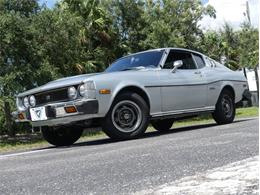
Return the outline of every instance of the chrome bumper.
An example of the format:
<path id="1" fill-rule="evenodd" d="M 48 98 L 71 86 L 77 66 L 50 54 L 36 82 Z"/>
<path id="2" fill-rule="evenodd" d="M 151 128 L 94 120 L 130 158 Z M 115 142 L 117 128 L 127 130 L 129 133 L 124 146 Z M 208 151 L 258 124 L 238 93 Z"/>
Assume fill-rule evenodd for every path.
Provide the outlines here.
<path id="1" fill-rule="evenodd" d="M 16 122 L 31 122 L 32 126 L 51 126 L 67 124 L 78 121 L 95 118 L 99 117 L 98 114 L 99 107 L 98 102 L 95 98 L 90 100 L 83 100 L 73 101 L 67 102 L 55 103 L 44 105 L 46 112 L 47 120 L 44 120 L 32 121 L 31 118 L 29 109 L 28 109 L 24 111 L 17 111 L 12 113 L 13 117 L 14 118 Z M 66 107 L 71 107 L 69 106 L 73 106 L 76 108 L 76 112 L 72 113 L 67 113 L 65 110 Z"/>

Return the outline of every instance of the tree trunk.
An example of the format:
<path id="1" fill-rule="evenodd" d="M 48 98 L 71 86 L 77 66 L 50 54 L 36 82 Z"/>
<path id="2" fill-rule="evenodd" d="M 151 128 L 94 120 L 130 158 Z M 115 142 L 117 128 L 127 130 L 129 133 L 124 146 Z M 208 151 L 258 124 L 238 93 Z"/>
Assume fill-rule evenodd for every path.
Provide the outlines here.
<path id="1" fill-rule="evenodd" d="M 259 101 L 259 80 L 257 67 L 254 68 L 254 69 L 256 81 L 257 91 L 257 97 Z"/>
<path id="2" fill-rule="evenodd" d="M 14 137 L 15 135 L 15 131 L 13 127 L 13 123 L 12 118 L 10 106 L 9 102 L 5 101 L 4 102 L 4 108 L 5 120 L 5 124 L 7 132 L 7 133 L 10 137 Z"/>

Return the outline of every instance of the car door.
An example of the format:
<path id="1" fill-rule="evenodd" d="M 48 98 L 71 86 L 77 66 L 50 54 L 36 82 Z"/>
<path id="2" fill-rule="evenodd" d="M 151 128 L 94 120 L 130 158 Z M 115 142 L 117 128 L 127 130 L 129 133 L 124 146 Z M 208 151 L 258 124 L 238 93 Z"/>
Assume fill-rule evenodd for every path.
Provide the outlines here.
<path id="1" fill-rule="evenodd" d="M 185 50 L 171 50 L 168 55 L 161 71 L 160 72 L 161 89 L 162 103 L 162 112 L 177 111 L 179 110 L 194 109 L 194 111 L 198 108 L 202 108 L 206 106 L 207 102 L 207 83 L 206 79 L 203 74 L 203 67 L 199 68 L 196 64 L 194 54 Z M 171 71 L 173 67 L 173 62 L 182 59 L 183 63 L 182 67 L 178 68 L 174 73 Z"/>

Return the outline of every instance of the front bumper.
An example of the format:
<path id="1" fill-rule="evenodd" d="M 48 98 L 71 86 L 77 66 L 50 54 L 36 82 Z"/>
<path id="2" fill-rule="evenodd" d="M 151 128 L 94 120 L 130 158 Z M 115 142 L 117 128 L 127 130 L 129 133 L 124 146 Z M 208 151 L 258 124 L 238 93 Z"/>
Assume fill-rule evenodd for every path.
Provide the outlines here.
<path id="1" fill-rule="evenodd" d="M 34 126 L 51 126 L 67 124 L 74 122 L 88 119 L 97 118 L 98 116 L 99 105 L 97 100 L 96 99 L 93 99 L 89 100 L 82 100 L 66 102 L 56 103 L 44 105 L 46 113 L 47 119 L 48 120 L 44 120 L 32 121 L 29 109 L 28 109 L 24 111 L 17 111 L 12 113 L 13 116 L 16 122 L 30 122 Z M 65 108 L 70 107 L 70 106 L 74 106 L 77 110 L 75 112 L 71 113 L 66 112 Z"/>

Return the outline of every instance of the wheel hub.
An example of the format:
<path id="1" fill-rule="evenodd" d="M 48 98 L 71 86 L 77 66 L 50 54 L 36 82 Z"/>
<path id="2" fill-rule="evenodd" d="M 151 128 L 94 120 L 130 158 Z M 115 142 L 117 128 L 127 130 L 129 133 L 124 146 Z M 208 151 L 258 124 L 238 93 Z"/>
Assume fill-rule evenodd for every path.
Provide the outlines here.
<path id="1" fill-rule="evenodd" d="M 228 117 L 230 117 L 231 116 L 233 111 L 232 106 L 232 101 L 230 97 L 228 96 L 224 96 L 222 100 L 222 108 L 224 112 L 224 114 Z"/>
<path id="2" fill-rule="evenodd" d="M 139 106 L 135 103 L 129 100 L 124 100 L 115 105 L 112 112 L 112 121 L 115 127 L 119 130 L 123 132 L 130 132 L 134 131 L 138 128 L 141 123 L 142 119 L 141 110 Z"/>
<path id="3" fill-rule="evenodd" d="M 128 114 L 124 114 L 124 119 L 126 119 L 126 120 L 130 118 L 131 116 L 131 115 L 127 113 Z"/>

